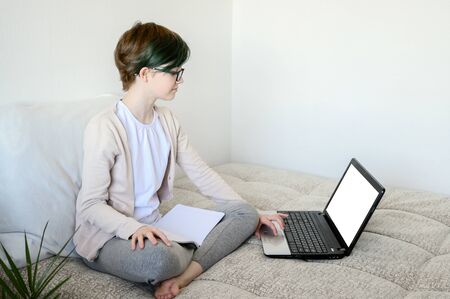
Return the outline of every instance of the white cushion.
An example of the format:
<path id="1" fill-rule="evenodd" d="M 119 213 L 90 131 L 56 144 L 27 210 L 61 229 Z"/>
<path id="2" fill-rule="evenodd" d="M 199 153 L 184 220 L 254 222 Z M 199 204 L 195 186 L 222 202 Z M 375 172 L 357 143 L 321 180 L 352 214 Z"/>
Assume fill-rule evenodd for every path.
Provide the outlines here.
<path id="1" fill-rule="evenodd" d="M 28 238 L 32 239 L 32 256 L 36 255 L 40 239 L 46 222 L 49 221 L 44 241 L 43 256 L 57 253 L 74 232 L 75 220 L 75 201 L 81 184 L 82 146 L 84 127 L 92 116 L 119 99 L 119 95 L 104 95 L 92 99 L 73 102 L 55 102 L 39 104 L 9 104 L 0 106 L 0 241 L 21 267 L 25 264 L 23 231 L 27 231 Z M 73 244 L 69 243 L 66 253 L 73 248 Z M 0 254 L 5 257 L 0 249 Z"/>

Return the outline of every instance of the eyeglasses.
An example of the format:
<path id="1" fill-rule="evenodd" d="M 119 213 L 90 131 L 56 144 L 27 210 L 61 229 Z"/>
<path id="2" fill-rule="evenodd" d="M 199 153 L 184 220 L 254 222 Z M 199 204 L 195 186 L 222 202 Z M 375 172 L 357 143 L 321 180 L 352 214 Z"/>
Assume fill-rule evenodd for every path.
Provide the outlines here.
<path id="1" fill-rule="evenodd" d="M 180 82 L 182 78 L 184 72 L 184 68 L 179 69 L 181 70 L 175 71 L 170 71 L 159 68 L 153 68 L 154 70 L 166 73 L 173 75 L 176 75 L 176 82 Z"/>

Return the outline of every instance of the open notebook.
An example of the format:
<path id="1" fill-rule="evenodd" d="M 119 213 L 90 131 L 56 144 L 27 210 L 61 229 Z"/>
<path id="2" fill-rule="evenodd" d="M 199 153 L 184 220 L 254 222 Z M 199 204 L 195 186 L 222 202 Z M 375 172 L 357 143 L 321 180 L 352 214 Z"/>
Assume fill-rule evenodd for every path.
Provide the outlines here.
<path id="1" fill-rule="evenodd" d="M 180 243 L 191 243 L 198 247 L 200 247 L 206 237 L 209 233 L 225 215 L 224 213 L 220 212 L 186 206 L 181 204 L 178 204 L 168 212 L 157 222 L 153 226 L 159 229 L 171 240 Z"/>

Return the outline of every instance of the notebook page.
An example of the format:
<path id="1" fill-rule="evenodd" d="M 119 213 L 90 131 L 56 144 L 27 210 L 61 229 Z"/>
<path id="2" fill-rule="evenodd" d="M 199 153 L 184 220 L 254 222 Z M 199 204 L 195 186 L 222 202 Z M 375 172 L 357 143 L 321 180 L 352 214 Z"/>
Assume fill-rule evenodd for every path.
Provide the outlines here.
<path id="1" fill-rule="evenodd" d="M 201 245 L 208 234 L 224 216 L 225 214 L 221 212 L 214 211 L 177 204 L 175 207 L 168 212 L 157 222 L 153 225 L 163 231 L 169 239 L 183 243 L 192 242 L 201 247 Z"/>

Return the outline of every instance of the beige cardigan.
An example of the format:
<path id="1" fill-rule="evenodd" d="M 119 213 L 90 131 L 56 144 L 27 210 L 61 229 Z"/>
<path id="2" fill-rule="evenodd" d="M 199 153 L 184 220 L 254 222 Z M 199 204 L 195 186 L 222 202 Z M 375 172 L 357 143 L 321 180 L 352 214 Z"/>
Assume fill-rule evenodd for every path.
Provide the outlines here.
<path id="1" fill-rule="evenodd" d="M 76 226 L 78 230 L 73 239 L 78 254 L 91 261 L 97 257 L 99 251 L 107 241 L 116 236 L 126 241 L 140 227 L 144 225 L 133 218 L 135 200 L 131 157 L 125 129 L 116 114 L 116 104 L 91 118 L 84 132 L 84 150 L 82 180 L 82 184 L 76 203 Z M 201 159 L 189 142 L 188 137 L 183 131 L 174 115 L 168 108 L 155 106 L 163 128 L 171 143 L 171 149 L 167 169 L 161 186 L 157 193 L 161 202 L 173 198 L 173 183 L 175 175 L 175 162 L 179 165 L 203 195 L 210 197 L 217 201 L 234 200 L 243 200 L 228 184 Z"/>

